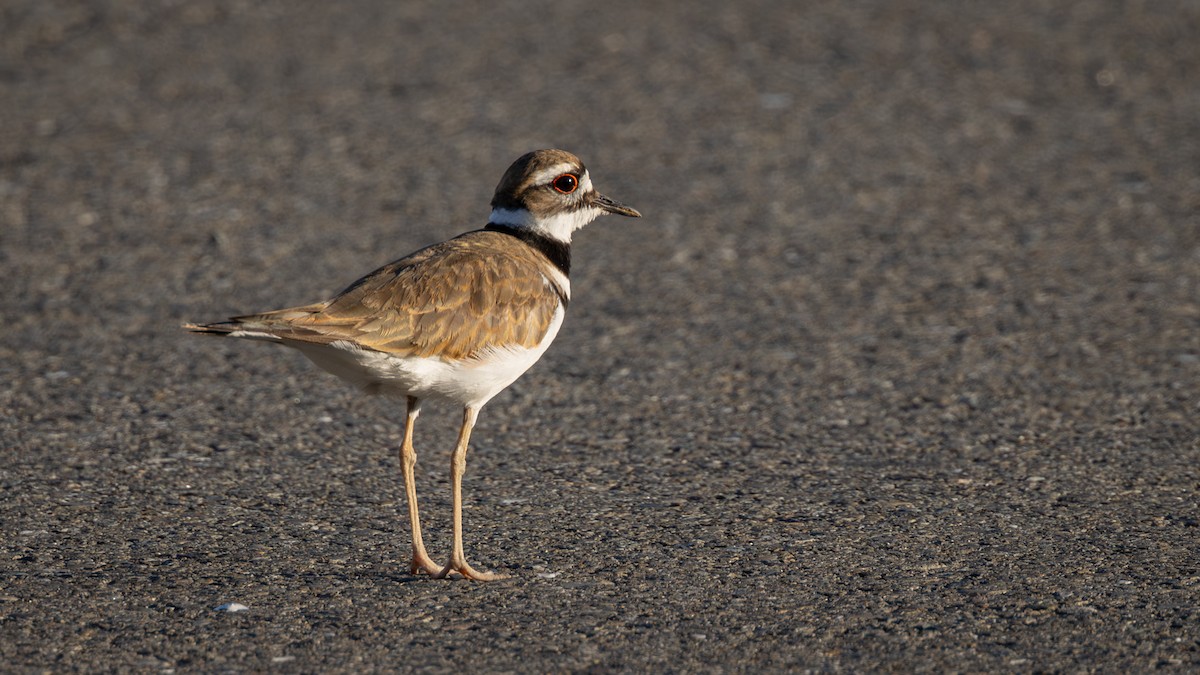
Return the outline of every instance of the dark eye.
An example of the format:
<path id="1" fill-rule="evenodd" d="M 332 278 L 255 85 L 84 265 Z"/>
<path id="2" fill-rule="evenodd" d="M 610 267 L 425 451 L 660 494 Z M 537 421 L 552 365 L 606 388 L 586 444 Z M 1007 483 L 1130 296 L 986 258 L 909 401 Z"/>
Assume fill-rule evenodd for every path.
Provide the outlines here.
<path id="1" fill-rule="evenodd" d="M 553 188 L 562 194 L 569 194 L 575 191 L 578 186 L 578 179 L 572 174 L 568 173 L 558 176 L 552 183 Z"/>

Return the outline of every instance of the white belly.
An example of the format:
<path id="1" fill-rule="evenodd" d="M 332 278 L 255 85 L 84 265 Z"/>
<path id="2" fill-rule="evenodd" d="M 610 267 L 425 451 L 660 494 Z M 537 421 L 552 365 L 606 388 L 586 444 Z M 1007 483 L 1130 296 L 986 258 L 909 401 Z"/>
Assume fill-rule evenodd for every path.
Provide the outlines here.
<path id="1" fill-rule="evenodd" d="M 324 345 L 297 343 L 292 344 L 317 365 L 351 383 L 373 393 L 430 398 L 478 408 L 508 386 L 533 365 L 544 353 L 556 336 L 564 317 L 564 309 L 560 304 L 542 342 L 532 348 L 516 347 L 499 349 L 462 361 L 452 361 L 437 357 L 399 357 L 372 350 L 367 350 L 345 341 Z"/>

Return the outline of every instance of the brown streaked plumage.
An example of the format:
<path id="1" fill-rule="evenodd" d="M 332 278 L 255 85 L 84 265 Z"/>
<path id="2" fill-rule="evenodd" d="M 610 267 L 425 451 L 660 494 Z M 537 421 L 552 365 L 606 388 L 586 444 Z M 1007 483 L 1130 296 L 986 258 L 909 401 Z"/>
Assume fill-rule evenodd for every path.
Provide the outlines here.
<path id="1" fill-rule="evenodd" d="M 557 334 L 569 297 L 570 240 L 572 232 L 605 212 L 638 218 L 639 212 L 596 193 L 585 166 L 573 155 L 562 150 L 541 150 L 524 155 L 511 165 L 497 186 L 487 227 L 420 250 L 364 276 L 329 302 L 242 316 L 215 323 L 184 325 L 190 331 L 278 342 L 296 348 L 321 367 L 371 392 L 405 396 L 408 409 L 401 457 L 413 543 L 411 571 L 442 578 L 453 572 L 476 581 L 502 578 L 496 574 L 477 571 L 467 563 L 463 547 L 461 482 L 470 435 L 480 408 L 538 360 Z M 424 398 L 447 400 L 463 406 L 463 421 L 452 457 L 453 548 L 448 564 L 438 567 L 426 553 L 421 532 L 415 485 L 413 431 Z"/>
<path id="2" fill-rule="evenodd" d="M 396 356 L 436 357 L 458 360 L 471 359 L 492 349 L 514 346 L 535 348 L 546 334 L 563 293 L 540 270 L 546 263 L 545 257 L 527 246 L 512 246 L 511 236 L 481 229 L 426 248 L 370 273 L 327 302 L 237 317 L 225 322 L 187 328 L 204 332 L 252 331 L 266 333 L 283 341 L 327 345 L 337 341 L 348 341 L 369 349 Z"/>

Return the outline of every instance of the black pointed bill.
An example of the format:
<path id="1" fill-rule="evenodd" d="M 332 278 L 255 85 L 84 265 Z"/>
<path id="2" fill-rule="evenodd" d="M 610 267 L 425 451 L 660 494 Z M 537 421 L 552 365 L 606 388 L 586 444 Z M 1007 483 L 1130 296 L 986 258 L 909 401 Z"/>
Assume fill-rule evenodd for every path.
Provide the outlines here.
<path id="1" fill-rule="evenodd" d="M 595 193 L 590 200 L 593 205 L 609 213 L 630 217 L 641 217 L 641 214 L 636 210 L 602 195 Z"/>

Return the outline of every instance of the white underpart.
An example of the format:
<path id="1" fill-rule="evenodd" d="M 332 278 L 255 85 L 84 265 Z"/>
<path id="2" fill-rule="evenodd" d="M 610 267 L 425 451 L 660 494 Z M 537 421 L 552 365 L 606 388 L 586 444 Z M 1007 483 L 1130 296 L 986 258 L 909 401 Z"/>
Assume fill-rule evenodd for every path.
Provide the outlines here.
<path id="1" fill-rule="evenodd" d="M 571 290 L 569 278 L 554 266 L 547 266 L 543 271 L 546 284 L 553 288 L 556 284 L 568 301 L 571 295 Z"/>
<path id="2" fill-rule="evenodd" d="M 338 341 L 328 345 L 289 342 L 317 365 L 351 383 L 373 392 L 446 401 L 466 407 L 479 408 L 514 381 L 540 358 L 557 335 L 565 314 L 560 303 L 542 341 L 533 348 L 514 346 L 493 349 L 465 360 L 449 360 L 438 357 L 401 357 L 363 348 L 348 341 Z"/>

